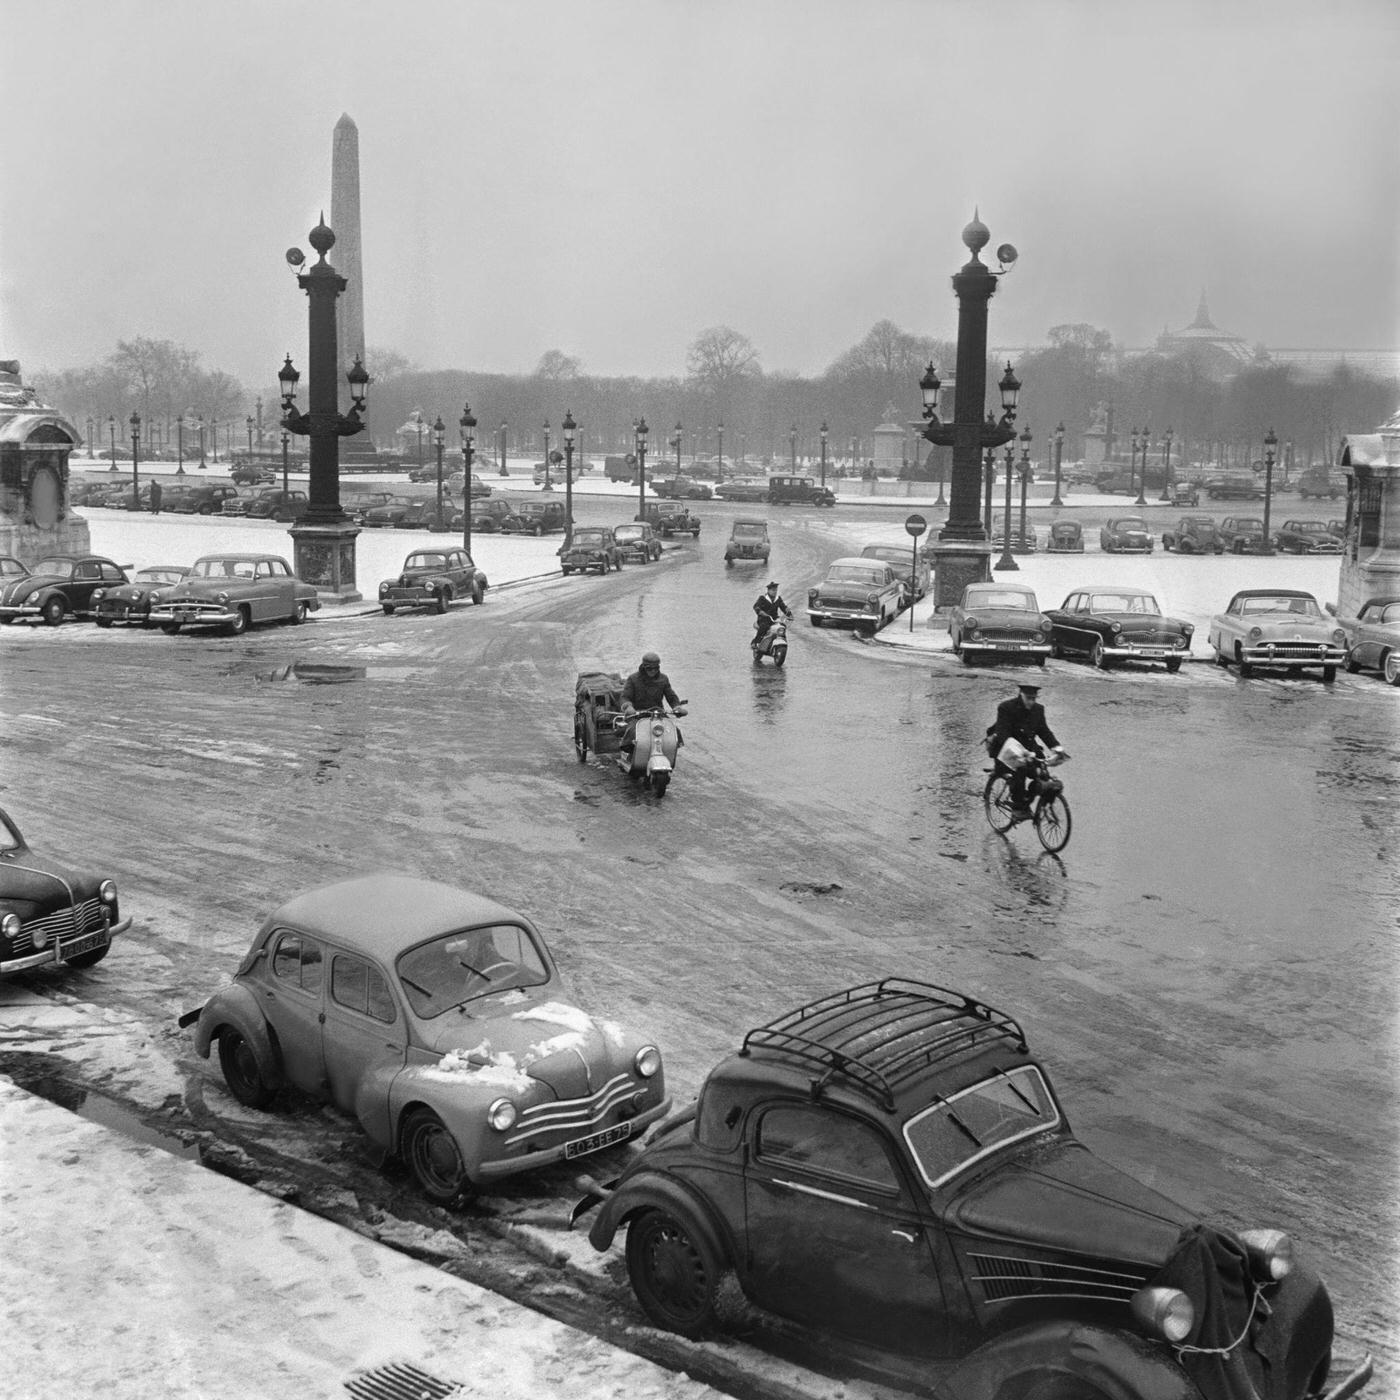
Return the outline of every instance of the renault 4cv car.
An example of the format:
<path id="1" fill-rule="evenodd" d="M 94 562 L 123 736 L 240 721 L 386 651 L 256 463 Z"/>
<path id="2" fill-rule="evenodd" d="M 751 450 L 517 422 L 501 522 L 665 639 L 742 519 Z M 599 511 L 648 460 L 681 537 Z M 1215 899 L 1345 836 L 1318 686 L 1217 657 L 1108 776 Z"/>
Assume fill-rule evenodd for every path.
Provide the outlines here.
<path id="1" fill-rule="evenodd" d="M 563 502 L 535 500 L 519 502 L 514 512 L 501 518 L 498 527 L 501 533 L 529 534 L 539 536 L 547 532 L 565 530 L 565 508 Z"/>
<path id="2" fill-rule="evenodd" d="M 1153 537 L 1144 519 L 1138 516 L 1109 519 L 1100 529 L 1100 547 L 1104 552 L 1113 553 L 1137 552 L 1150 554 L 1153 550 Z"/>
<path id="3" fill-rule="evenodd" d="M 1223 612 L 1212 617 L 1207 636 L 1218 666 L 1238 665 L 1240 677 L 1250 677 L 1256 668 L 1294 672 L 1320 668 L 1322 681 L 1329 683 L 1335 679 L 1337 667 L 1345 662 L 1348 652 L 1346 631 L 1335 620 L 1325 615 L 1312 594 L 1296 590 L 1278 589 L 1249 589 L 1236 592 Z"/>
<path id="4" fill-rule="evenodd" d="M 662 555 L 662 544 L 650 522 L 641 521 L 622 524 L 614 527 L 614 534 L 623 561 L 644 564 L 657 561 Z"/>
<path id="5" fill-rule="evenodd" d="M 0 976 L 56 964 L 80 969 L 93 966 L 107 956 L 112 938 L 129 930 L 131 919 L 120 915 L 117 887 L 110 878 L 75 871 L 32 850 L 11 818 L 0 809 Z"/>
<path id="6" fill-rule="evenodd" d="M 1164 551 L 1181 553 L 1220 554 L 1224 552 L 1225 542 L 1213 518 L 1206 514 L 1183 516 L 1175 526 L 1167 527 L 1162 531 L 1161 540 Z"/>
<path id="7" fill-rule="evenodd" d="M 1084 552 L 1084 539 L 1082 525 L 1075 519 L 1061 519 L 1052 522 L 1047 533 L 1046 552 Z"/>
<path id="8" fill-rule="evenodd" d="M 630 1138 L 669 1112 L 661 1054 L 655 1045 L 610 1021 L 598 1020 L 570 1001 L 547 945 L 529 919 L 483 896 L 431 881 L 394 874 L 371 874 L 312 889 L 285 902 L 265 920 L 233 977 L 203 1007 L 180 1018 L 181 1025 L 195 1024 L 195 1049 L 207 1059 L 215 1045 L 228 1090 L 247 1107 L 266 1108 L 284 1085 L 352 1113 L 379 1151 L 400 1157 L 430 1200 L 449 1205 L 477 1193 L 502 1177 L 581 1157 Z"/>
<path id="9" fill-rule="evenodd" d="M 601 575 L 623 568 L 622 551 L 614 535 L 613 528 L 604 526 L 576 527 L 558 552 L 561 560 L 561 572 L 565 575 L 595 571 Z"/>
<path id="10" fill-rule="evenodd" d="M 724 561 L 727 566 L 732 566 L 736 561 L 768 563 L 771 551 L 771 543 L 766 519 L 751 517 L 736 517 L 732 523 L 730 535 L 725 548 Z"/>
<path id="11" fill-rule="evenodd" d="M 1331 1363 L 1333 1312 L 1327 1291 L 1280 1230 L 1218 1228 L 1093 1154 L 1076 1138 L 1046 1070 L 1013 1017 L 964 994 L 920 982 L 888 978 L 829 995 L 747 1034 L 738 1050 L 710 1072 L 695 1103 L 662 1124 L 616 1182 L 593 1185 L 574 1218 L 598 1206 L 588 1239 L 601 1252 L 625 1229 L 627 1273 L 642 1311 L 657 1327 L 695 1337 L 714 1329 L 719 1284 L 731 1274 L 750 1303 L 821 1333 L 927 1360 L 938 1400 L 1303 1400 L 1324 1391 Z M 1369 1357 L 1327 1394 L 1339 1399 L 1366 1384 Z"/>
<path id="12" fill-rule="evenodd" d="M 465 549 L 457 547 L 425 549 L 412 552 L 406 558 L 402 569 L 396 578 L 380 582 L 378 594 L 382 611 L 391 617 L 398 608 L 431 607 L 443 614 L 456 598 L 468 598 L 477 606 L 483 602 L 488 583 L 486 574 L 476 566 Z"/>

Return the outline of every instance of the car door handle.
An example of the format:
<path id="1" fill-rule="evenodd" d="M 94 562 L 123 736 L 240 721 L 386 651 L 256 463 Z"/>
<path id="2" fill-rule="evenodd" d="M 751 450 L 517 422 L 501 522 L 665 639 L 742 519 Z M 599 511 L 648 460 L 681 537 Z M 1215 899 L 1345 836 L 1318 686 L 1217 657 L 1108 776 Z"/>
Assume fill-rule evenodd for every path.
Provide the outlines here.
<path id="1" fill-rule="evenodd" d="M 898 1229 L 893 1229 L 891 1232 L 893 1236 L 899 1237 L 911 1244 L 917 1243 L 917 1235 Z"/>

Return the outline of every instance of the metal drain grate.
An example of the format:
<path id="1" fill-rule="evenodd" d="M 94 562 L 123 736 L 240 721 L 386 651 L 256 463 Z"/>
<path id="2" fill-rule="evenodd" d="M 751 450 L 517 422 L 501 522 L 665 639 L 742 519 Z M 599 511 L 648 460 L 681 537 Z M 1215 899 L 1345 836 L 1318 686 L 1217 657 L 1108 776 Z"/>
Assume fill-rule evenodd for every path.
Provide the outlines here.
<path id="1" fill-rule="evenodd" d="M 457 1384 L 444 1381 L 411 1365 L 390 1363 L 359 1374 L 344 1382 L 345 1389 L 357 1400 L 441 1400 L 462 1392 Z"/>

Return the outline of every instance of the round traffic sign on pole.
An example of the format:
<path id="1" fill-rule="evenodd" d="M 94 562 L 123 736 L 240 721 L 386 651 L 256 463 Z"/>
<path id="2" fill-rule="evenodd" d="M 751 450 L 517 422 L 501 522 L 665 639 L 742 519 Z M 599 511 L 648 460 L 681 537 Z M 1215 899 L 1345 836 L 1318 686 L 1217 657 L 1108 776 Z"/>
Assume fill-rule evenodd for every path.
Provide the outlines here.
<path id="1" fill-rule="evenodd" d="M 927 528 L 927 520 L 921 515 L 916 513 L 910 515 L 905 522 L 905 528 L 908 533 L 916 538 L 924 533 Z"/>

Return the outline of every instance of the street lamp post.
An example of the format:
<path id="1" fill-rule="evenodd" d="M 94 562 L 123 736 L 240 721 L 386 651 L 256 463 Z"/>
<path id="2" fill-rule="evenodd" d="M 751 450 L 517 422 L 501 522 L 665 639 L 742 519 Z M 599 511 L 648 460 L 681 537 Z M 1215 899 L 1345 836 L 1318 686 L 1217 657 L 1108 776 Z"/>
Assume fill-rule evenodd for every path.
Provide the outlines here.
<path id="1" fill-rule="evenodd" d="M 1171 498 L 1172 469 L 1171 462 L 1171 447 L 1173 435 L 1173 430 L 1168 426 L 1164 432 L 1163 447 L 1164 481 L 1159 500 L 1163 502 L 1169 502 Z"/>
<path id="2" fill-rule="evenodd" d="M 349 284 L 326 258 L 337 239 L 323 218 L 307 237 L 319 260 L 306 271 L 297 273 L 297 283 L 308 296 L 308 411 L 303 414 L 294 407 L 298 375 L 288 355 L 279 376 L 285 412 L 281 423 L 289 432 L 309 438 L 309 504 L 305 515 L 291 526 L 297 576 L 346 603 L 360 600 L 355 578 L 355 540 L 359 532 L 341 508 L 339 493 L 339 438 L 364 431 L 363 414 L 370 378 L 358 355 L 345 377 L 349 386 L 350 410 L 344 415 L 339 410 L 336 300 Z M 291 248 L 285 257 L 295 270 L 307 261 L 299 248 Z"/>
<path id="3" fill-rule="evenodd" d="M 547 419 L 543 425 L 543 433 L 544 455 L 545 475 L 542 489 L 547 492 L 553 490 L 550 455 L 550 428 Z"/>
<path id="4" fill-rule="evenodd" d="M 565 517 L 565 548 L 571 544 L 573 524 L 572 511 L 572 461 L 577 424 L 570 411 L 566 411 L 565 417 L 561 425 L 565 446 L 566 486 Z"/>
<path id="5" fill-rule="evenodd" d="M 129 420 L 131 430 L 133 473 L 133 491 L 132 510 L 139 512 L 140 507 L 138 463 L 141 420 L 139 414 L 134 410 Z"/>
<path id="6" fill-rule="evenodd" d="M 110 459 L 109 472 L 116 472 L 115 441 L 115 420 L 114 415 L 109 415 L 109 429 Z"/>
<path id="7" fill-rule="evenodd" d="M 671 441 L 676 451 L 676 470 L 678 476 L 681 469 L 681 456 L 683 433 L 682 424 L 678 421 L 675 427 Z"/>
<path id="8" fill-rule="evenodd" d="M 990 540 L 992 533 L 992 516 L 996 461 L 995 450 L 989 447 L 985 453 L 984 468 L 984 495 L 983 520 L 986 536 Z"/>
<path id="9" fill-rule="evenodd" d="M 470 557 L 472 545 L 472 502 L 471 491 L 475 436 L 478 419 L 471 413 L 469 403 L 464 401 L 464 411 L 459 421 L 459 433 L 463 452 L 465 476 L 464 497 L 464 548 Z M 504 421 L 500 428 L 503 444 L 505 426 Z"/>
<path id="10" fill-rule="evenodd" d="M 499 437 L 499 475 L 504 477 L 509 475 L 507 464 L 507 422 L 503 419 L 498 429 Z"/>
<path id="11" fill-rule="evenodd" d="M 821 487 L 825 491 L 826 479 L 828 428 L 827 423 L 823 420 L 819 432 L 820 441 Z"/>
<path id="12" fill-rule="evenodd" d="M 1027 552 L 1027 497 L 1028 485 L 1032 476 L 1032 466 L 1030 452 L 1032 434 L 1027 426 L 1020 436 L 1022 451 L 1020 466 L 1020 503 L 1018 552 Z"/>
<path id="13" fill-rule="evenodd" d="M 850 471 L 852 476 L 858 476 L 856 461 L 858 447 L 857 440 L 853 435 L 850 445 Z"/>
<path id="14" fill-rule="evenodd" d="M 1138 479 L 1139 490 L 1135 505 L 1146 506 L 1145 488 L 1146 470 L 1151 437 L 1150 427 L 1143 427 L 1140 445 L 1141 452 Z"/>
<path id="15" fill-rule="evenodd" d="M 86 440 L 88 456 L 90 460 L 94 455 L 93 446 L 94 422 L 93 416 L 88 416 L 86 420 L 87 432 Z"/>
<path id="16" fill-rule="evenodd" d="M 255 406 L 256 418 L 256 440 L 260 450 L 264 445 L 263 404 L 260 395 L 256 400 Z"/>
<path id="17" fill-rule="evenodd" d="M 441 528 L 443 504 L 443 454 L 446 430 L 439 413 L 431 427 L 436 455 L 436 517 L 437 527 Z"/>
<path id="18" fill-rule="evenodd" d="M 634 438 L 639 487 L 639 520 L 645 519 L 646 454 L 649 430 L 644 415 L 634 424 Z M 678 448 L 677 457 L 677 472 L 680 467 L 680 453 Z"/>
<path id="19" fill-rule="evenodd" d="M 1275 463 L 1278 440 L 1272 426 L 1264 438 L 1265 486 L 1263 513 L 1263 536 L 1261 540 L 1259 552 L 1266 555 L 1273 555 L 1274 551 L 1270 534 L 1270 524 L 1273 468 Z"/>
<path id="20" fill-rule="evenodd" d="M 1051 506 L 1055 508 L 1061 507 L 1063 503 L 1061 496 L 1061 469 L 1065 427 L 1062 421 L 1056 427 L 1053 439 L 1053 448 L 1055 471 L 1055 486 Z"/>
<path id="21" fill-rule="evenodd" d="M 1014 472 L 1014 436 L 1006 445 L 1004 451 L 1005 489 L 1005 507 L 1003 521 L 1003 532 L 1004 546 L 1001 558 L 993 569 L 1004 571 L 1018 571 L 1019 567 L 1012 556 L 1011 542 L 1012 490 L 1012 479 Z"/>
<path id="22" fill-rule="evenodd" d="M 246 416 L 247 443 L 248 453 L 251 459 L 253 452 L 253 440 L 254 420 L 251 414 Z"/>
<path id="23" fill-rule="evenodd" d="M 284 499 L 289 491 L 289 449 L 290 435 L 284 428 L 281 435 Z"/>
<path id="24" fill-rule="evenodd" d="M 717 444 L 716 477 L 717 484 L 723 480 L 723 448 L 724 426 L 721 420 L 717 426 Z"/>
<path id="25" fill-rule="evenodd" d="M 184 455 L 183 436 L 185 425 L 185 419 L 183 413 L 177 418 L 177 475 L 184 475 L 183 459 Z"/>
<path id="26" fill-rule="evenodd" d="M 204 416 L 200 414 L 199 421 L 200 463 L 200 470 L 207 469 L 206 448 L 206 425 Z"/>
<path id="27" fill-rule="evenodd" d="M 790 448 L 790 470 L 795 476 L 797 469 L 797 457 L 796 453 L 797 431 L 795 423 L 790 430 L 789 436 Z"/>

